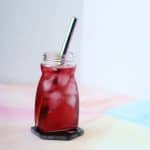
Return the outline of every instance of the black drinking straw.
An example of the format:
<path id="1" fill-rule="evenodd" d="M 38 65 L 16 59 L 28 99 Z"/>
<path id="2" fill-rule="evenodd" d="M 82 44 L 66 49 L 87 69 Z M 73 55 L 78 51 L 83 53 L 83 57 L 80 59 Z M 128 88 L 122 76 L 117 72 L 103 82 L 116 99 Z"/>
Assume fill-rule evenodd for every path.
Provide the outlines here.
<path id="1" fill-rule="evenodd" d="M 68 29 L 67 34 L 64 41 L 63 46 L 60 52 L 60 56 L 63 57 L 65 55 L 66 55 L 68 49 L 71 39 L 71 38 L 73 34 L 74 29 L 77 21 L 77 18 L 76 17 L 72 17 L 70 24 Z"/>

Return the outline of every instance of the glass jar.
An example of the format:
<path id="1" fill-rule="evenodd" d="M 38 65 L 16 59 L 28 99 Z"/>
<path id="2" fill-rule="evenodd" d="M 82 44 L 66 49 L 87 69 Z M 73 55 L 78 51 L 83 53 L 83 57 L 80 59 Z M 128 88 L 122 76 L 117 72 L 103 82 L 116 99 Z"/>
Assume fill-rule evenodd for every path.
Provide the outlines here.
<path id="1" fill-rule="evenodd" d="M 75 73 L 76 65 L 74 62 L 74 57 L 73 53 L 68 52 L 63 58 L 59 56 L 54 53 L 45 53 L 43 59 L 43 61 L 41 65 L 41 70 L 42 74 L 40 79 L 39 82 L 36 95 L 35 108 L 35 125 L 40 131 L 44 133 L 61 131 L 70 130 L 76 128 L 77 128 L 78 124 L 79 106 L 79 97 L 77 85 L 75 78 Z"/>

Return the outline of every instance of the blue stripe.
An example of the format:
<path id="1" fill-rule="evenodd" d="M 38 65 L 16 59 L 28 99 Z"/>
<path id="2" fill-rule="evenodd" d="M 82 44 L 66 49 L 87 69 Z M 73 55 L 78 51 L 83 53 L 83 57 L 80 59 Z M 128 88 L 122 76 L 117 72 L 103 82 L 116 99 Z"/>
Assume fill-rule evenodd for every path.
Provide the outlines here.
<path id="1" fill-rule="evenodd" d="M 150 101 L 146 100 L 137 100 L 139 101 L 129 102 L 129 103 L 124 105 L 117 108 L 111 109 L 104 113 L 105 114 L 109 116 L 111 116 L 121 119 L 129 120 L 130 121 L 144 125 L 150 127 Z"/>

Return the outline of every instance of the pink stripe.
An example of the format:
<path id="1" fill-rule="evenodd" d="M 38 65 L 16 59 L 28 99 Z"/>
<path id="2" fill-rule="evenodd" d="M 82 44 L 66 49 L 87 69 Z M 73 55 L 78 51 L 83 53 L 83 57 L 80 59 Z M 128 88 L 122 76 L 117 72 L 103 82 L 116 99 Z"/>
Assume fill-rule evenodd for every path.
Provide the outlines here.
<path id="1" fill-rule="evenodd" d="M 129 102 L 136 99 L 132 98 L 122 97 L 116 97 L 118 96 L 103 100 L 101 100 L 99 99 L 91 101 L 92 100 L 88 101 L 89 100 L 81 102 L 80 115 L 85 117 L 88 116 L 88 117 L 91 116 L 98 114 L 96 115 L 100 114 L 99 115 L 104 112 L 111 108 L 114 108 Z M 15 107 L 0 105 L 0 116 L 1 118 L 10 119 L 10 118 L 16 120 L 33 120 L 34 116 L 34 110 L 31 108 L 23 108 Z"/>
<path id="2" fill-rule="evenodd" d="M 3 116 L 4 118 L 4 116 L 8 118 L 16 118 L 18 119 L 23 118 L 21 119 L 27 118 L 25 119 L 29 118 L 27 119 L 33 118 L 33 110 L 32 109 L 24 108 L 17 108 L 5 106 L 0 105 L 0 116 Z"/>

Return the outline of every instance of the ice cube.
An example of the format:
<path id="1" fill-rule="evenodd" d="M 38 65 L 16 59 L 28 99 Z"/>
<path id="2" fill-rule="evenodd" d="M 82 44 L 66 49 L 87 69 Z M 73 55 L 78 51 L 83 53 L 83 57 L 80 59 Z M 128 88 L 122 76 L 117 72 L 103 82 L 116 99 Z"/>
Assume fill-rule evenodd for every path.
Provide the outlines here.
<path id="1" fill-rule="evenodd" d="M 44 91 L 49 91 L 52 87 L 52 82 L 55 78 L 55 75 L 50 76 L 47 80 L 46 78 L 43 82 L 43 87 Z"/>
<path id="2" fill-rule="evenodd" d="M 55 91 L 49 94 L 51 99 L 52 100 L 57 101 L 61 99 L 62 95 L 60 91 Z"/>
<path id="3" fill-rule="evenodd" d="M 65 94 L 70 95 L 76 95 L 77 93 L 77 89 L 76 84 L 77 83 L 70 81 L 66 89 Z"/>
<path id="4" fill-rule="evenodd" d="M 58 75 L 58 83 L 60 86 L 64 86 L 67 85 L 67 84 L 69 80 L 69 75 L 65 74 L 62 74 Z"/>
<path id="5" fill-rule="evenodd" d="M 49 91 L 51 88 L 52 84 L 53 83 L 49 82 L 49 80 L 45 80 L 44 82 L 43 80 L 43 87 L 44 91 Z"/>
<path id="6" fill-rule="evenodd" d="M 76 96 L 69 96 L 68 100 L 68 104 L 73 108 L 75 107 L 76 101 Z"/>
<path id="7" fill-rule="evenodd" d="M 61 92 L 57 91 L 53 92 L 52 92 L 46 95 L 47 101 L 48 106 L 49 104 L 50 111 L 53 109 L 57 108 L 60 104 L 61 102 L 62 97 L 63 99 Z"/>

